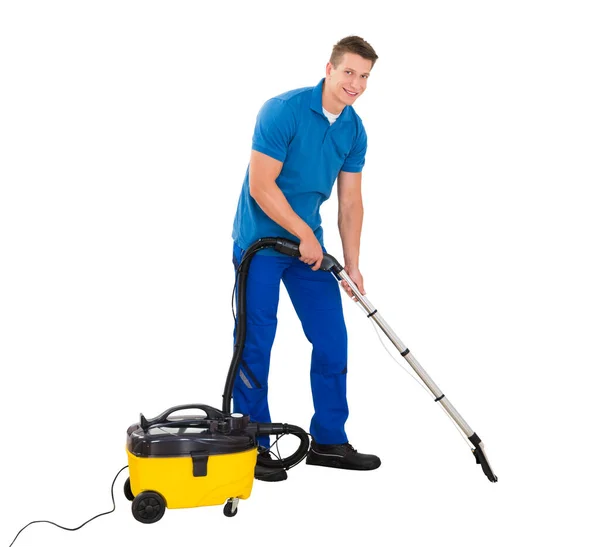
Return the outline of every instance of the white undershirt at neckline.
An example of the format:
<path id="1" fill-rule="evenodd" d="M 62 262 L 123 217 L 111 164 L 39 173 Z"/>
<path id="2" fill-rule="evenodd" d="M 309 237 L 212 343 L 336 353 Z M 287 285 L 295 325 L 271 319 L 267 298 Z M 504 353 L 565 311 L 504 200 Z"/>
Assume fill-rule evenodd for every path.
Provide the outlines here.
<path id="1" fill-rule="evenodd" d="M 341 114 L 334 114 L 329 112 L 324 108 L 322 108 L 324 114 L 327 118 L 329 121 L 331 126 L 336 120 L 337 120 L 340 115 Z"/>

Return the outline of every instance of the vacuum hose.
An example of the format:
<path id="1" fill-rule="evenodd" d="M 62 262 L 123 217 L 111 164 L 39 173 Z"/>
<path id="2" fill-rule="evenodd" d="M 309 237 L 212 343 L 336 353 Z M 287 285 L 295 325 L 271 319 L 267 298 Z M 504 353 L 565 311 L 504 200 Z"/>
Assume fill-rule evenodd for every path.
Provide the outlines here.
<path id="1" fill-rule="evenodd" d="M 268 248 L 272 248 L 284 254 L 291 256 L 300 256 L 298 244 L 279 238 L 263 238 L 258 240 L 247 249 L 238 268 L 236 276 L 237 290 L 236 307 L 237 305 L 236 334 L 234 345 L 234 351 L 227 377 L 223 397 L 223 413 L 229 415 L 231 411 L 231 403 L 234 384 L 242 357 L 246 335 L 246 296 L 248 272 L 252 258 L 258 251 Z M 292 425 L 280 423 L 262 423 L 252 422 L 247 425 L 247 430 L 255 433 L 255 436 L 280 435 L 291 434 L 299 438 L 300 444 L 297 450 L 290 457 L 279 459 L 265 460 L 260 464 L 271 468 L 284 468 L 288 469 L 302 460 L 309 450 L 309 440 L 308 435 L 302 428 Z"/>
<path id="2" fill-rule="evenodd" d="M 261 466 L 269 468 L 283 468 L 288 469 L 299 463 L 307 455 L 310 445 L 308 435 L 302 428 L 293 425 L 280 423 L 262 423 L 250 422 L 246 428 L 246 431 L 255 431 L 255 436 L 276 435 L 283 435 L 290 434 L 295 436 L 300 440 L 300 444 L 298 448 L 291 456 L 283 458 L 265 459 L 261 461 Z"/>

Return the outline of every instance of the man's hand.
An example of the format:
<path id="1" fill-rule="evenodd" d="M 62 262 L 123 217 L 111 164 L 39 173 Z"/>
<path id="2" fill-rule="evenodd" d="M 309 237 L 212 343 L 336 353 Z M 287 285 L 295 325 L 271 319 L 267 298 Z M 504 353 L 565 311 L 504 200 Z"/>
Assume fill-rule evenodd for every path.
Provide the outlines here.
<path id="1" fill-rule="evenodd" d="M 320 267 L 323 257 L 323 249 L 312 231 L 306 237 L 301 239 L 299 249 L 301 255 L 299 259 L 303 262 L 309 265 L 313 265 L 311 269 L 316 272 Z"/>
<path id="2" fill-rule="evenodd" d="M 365 295 L 364 284 L 362 275 L 357 267 L 353 266 L 345 266 L 344 269 L 359 290 L 361 295 Z M 346 281 L 342 281 L 342 287 L 354 301 L 358 300 L 353 296 L 353 292 L 352 290 Z"/>

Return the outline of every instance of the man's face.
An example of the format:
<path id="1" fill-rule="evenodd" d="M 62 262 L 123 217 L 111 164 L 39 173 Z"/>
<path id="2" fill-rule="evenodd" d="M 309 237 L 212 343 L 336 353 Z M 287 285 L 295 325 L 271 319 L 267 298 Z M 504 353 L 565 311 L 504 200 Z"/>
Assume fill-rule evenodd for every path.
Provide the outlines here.
<path id="1" fill-rule="evenodd" d="M 345 105 L 352 105 L 361 94 L 366 90 L 368 78 L 372 67 L 372 61 L 363 58 L 357 54 L 349 53 L 344 54 L 337 67 L 333 67 L 332 63 L 328 63 L 326 69 L 326 75 L 329 87 L 335 97 Z"/>

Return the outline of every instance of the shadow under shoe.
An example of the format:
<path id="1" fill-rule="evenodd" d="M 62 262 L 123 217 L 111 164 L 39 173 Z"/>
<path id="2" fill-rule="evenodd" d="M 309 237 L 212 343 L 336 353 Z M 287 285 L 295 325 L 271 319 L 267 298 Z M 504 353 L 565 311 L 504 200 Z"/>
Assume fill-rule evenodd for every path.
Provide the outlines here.
<path id="1" fill-rule="evenodd" d="M 381 461 L 377 456 L 368 454 L 361 454 L 348 443 L 342 444 L 319 444 L 313 441 L 306 460 L 307 465 L 315 465 L 342 469 L 357 470 L 372 470 L 376 469 L 381 465 Z"/>
<path id="2" fill-rule="evenodd" d="M 272 461 L 273 459 L 268 451 L 264 451 L 258 453 L 257 460 L 254 472 L 254 479 L 267 482 L 277 482 L 285 480 L 288 478 L 286 470 L 282 468 L 274 468 L 261 465 L 261 461 L 270 460 Z"/>

